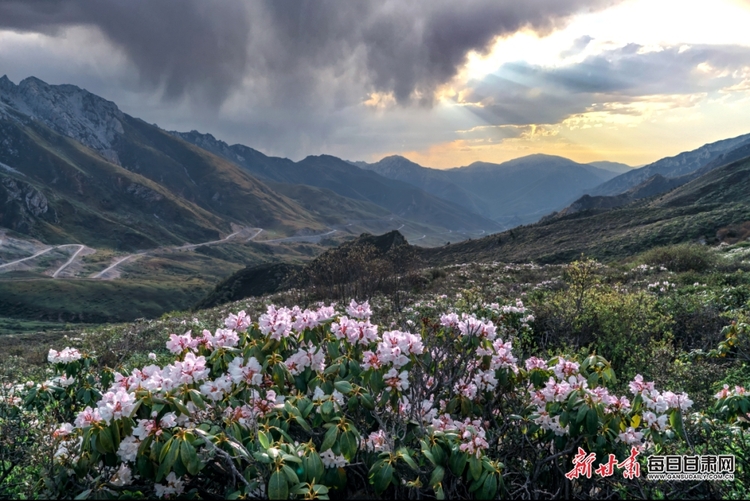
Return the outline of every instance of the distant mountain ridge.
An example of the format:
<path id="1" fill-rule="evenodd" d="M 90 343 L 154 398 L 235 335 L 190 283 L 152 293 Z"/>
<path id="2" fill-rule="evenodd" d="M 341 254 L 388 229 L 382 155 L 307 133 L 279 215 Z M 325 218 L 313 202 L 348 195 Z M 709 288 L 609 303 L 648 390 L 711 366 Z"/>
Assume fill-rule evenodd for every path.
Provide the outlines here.
<path id="1" fill-rule="evenodd" d="M 750 156 L 750 134 L 732 139 L 710 144 L 689 152 L 684 152 L 677 156 L 664 159 L 643 168 L 648 170 L 638 173 L 640 169 L 632 171 L 626 176 L 616 178 L 594 190 L 609 189 L 605 186 L 623 186 L 651 172 L 661 171 L 672 174 L 688 171 L 673 178 L 657 173 L 622 193 L 611 195 L 585 195 L 561 211 L 545 216 L 542 221 L 592 209 L 611 209 L 622 206 L 632 201 L 655 196 L 666 193 L 704 175 L 714 169 L 735 161 Z"/>
<path id="2" fill-rule="evenodd" d="M 408 182 L 438 196 L 451 200 L 498 223 L 507 228 L 536 221 L 543 216 L 564 207 L 583 194 L 586 189 L 592 188 L 618 175 L 617 171 L 628 167 L 623 164 L 606 163 L 606 168 L 580 163 L 558 156 L 535 154 L 498 164 L 483 162 L 476 162 L 468 166 L 442 170 L 423 167 L 401 156 L 388 156 L 376 163 L 354 162 L 355 164 L 392 178 Z"/>
<path id="3" fill-rule="evenodd" d="M 283 158 L 267 156 L 256 150 L 240 144 L 230 145 L 208 134 L 203 134 L 197 131 L 183 132 L 172 131 L 173 135 L 218 155 L 238 165 L 259 179 L 294 184 L 301 184 L 328 189 L 342 196 L 372 203 L 384 208 L 401 217 L 425 224 L 453 229 L 497 231 L 502 228 L 496 223 L 451 200 L 433 194 L 410 183 L 392 179 L 370 170 L 360 168 L 351 163 L 329 155 L 309 156 L 298 162 Z"/>
<path id="4" fill-rule="evenodd" d="M 658 246 L 690 242 L 716 243 L 719 229 L 750 222 L 750 155 L 710 170 L 665 194 L 647 199 L 633 200 L 617 208 L 595 207 L 561 216 L 486 237 L 419 251 L 424 260 L 433 265 L 473 262 L 527 262 L 531 260 L 544 263 L 567 262 L 583 255 L 600 259 L 621 258 Z M 600 197 L 611 200 L 616 197 Z"/>
<path id="5" fill-rule="evenodd" d="M 600 196 L 617 195 L 623 193 L 653 176 L 659 174 L 667 178 L 675 178 L 693 173 L 702 167 L 716 160 L 721 164 L 725 164 L 729 159 L 722 159 L 725 154 L 741 146 L 750 144 L 750 134 L 746 134 L 737 137 L 718 141 L 704 145 L 697 149 L 681 153 L 672 157 L 666 157 L 643 167 L 626 172 L 589 190 L 588 194 L 594 196 Z"/>

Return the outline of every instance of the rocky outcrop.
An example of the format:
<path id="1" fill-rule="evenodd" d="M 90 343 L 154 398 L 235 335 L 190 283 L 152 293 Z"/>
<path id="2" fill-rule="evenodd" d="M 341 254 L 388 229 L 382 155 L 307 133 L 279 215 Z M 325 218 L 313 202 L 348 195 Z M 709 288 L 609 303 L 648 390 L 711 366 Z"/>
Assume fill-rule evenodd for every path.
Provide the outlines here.
<path id="1" fill-rule="evenodd" d="M 45 195 L 30 185 L 11 178 L 3 178 L 0 182 L 5 189 L 7 196 L 6 203 L 18 202 L 28 213 L 36 217 L 40 216 L 47 213 L 49 208 L 48 201 Z"/>
<path id="2" fill-rule="evenodd" d="M 148 202 L 157 202 L 162 200 L 163 196 L 154 190 L 145 186 L 136 183 L 132 183 L 126 188 L 126 192 L 127 192 L 138 198 Z"/>

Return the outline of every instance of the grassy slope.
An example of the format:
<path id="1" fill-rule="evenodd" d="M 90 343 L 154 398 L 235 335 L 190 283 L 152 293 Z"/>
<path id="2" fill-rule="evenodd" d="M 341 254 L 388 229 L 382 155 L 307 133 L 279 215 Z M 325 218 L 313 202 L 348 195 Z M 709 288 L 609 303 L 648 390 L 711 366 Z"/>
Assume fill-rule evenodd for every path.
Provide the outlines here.
<path id="1" fill-rule="evenodd" d="M 211 289 L 209 285 L 199 280 L 187 280 L 179 282 L 133 281 L 53 280 L 41 279 L 20 281 L 12 280 L 0 281 L 0 312 L 9 317 L 49 321 L 98 323 L 117 321 L 128 321 L 140 317 L 155 318 L 168 311 L 185 309 L 202 297 Z"/>
<path id="2" fill-rule="evenodd" d="M 602 259 L 621 258 L 656 246 L 704 239 L 709 242 L 714 240 L 718 229 L 750 220 L 750 160 L 746 159 L 715 170 L 658 198 L 636 202 L 611 211 L 585 211 L 551 221 L 522 227 L 480 239 L 423 251 L 424 258 L 433 263 L 455 263 L 475 261 L 494 261 L 525 262 L 532 260 L 543 262 L 562 262 L 576 257 L 582 253 Z"/>
<path id="3" fill-rule="evenodd" d="M 12 143 L 17 154 L 0 159 L 26 175 L 12 175 L 16 182 L 31 186 L 45 194 L 52 209 L 39 218 L 33 217 L 20 204 L 5 206 L 2 225 L 13 228 L 25 219 L 29 222 L 31 235 L 48 243 L 84 243 L 91 246 L 131 249 L 181 243 L 187 240 L 200 241 L 218 237 L 221 232 L 229 230 L 229 226 L 217 217 L 187 201 L 175 196 L 157 183 L 110 163 L 73 140 L 61 136 L 33 122 L 24 127 L 15 122 L 7 121 L 0 124 L 4 137 Z M 12 177 L 7 171 L 1 171 L 0 177 Z"/>
<path id="4" fill-rule="evenodd" d="M 294 201 L 276 192 L 235 164 L 190 144 L 138 119 L 128 117 L 124 126 L 125 134 L 119 138 L 115 146 L 123 166 L 163 185 L 178 195 L 223 218 L 240 223 L 267 228 L 284 228 L 295 229 L 303 227 L 321 229 L 320 222 Z"/>
<path id="5" fill-rule="evenodd" d="M 243 145 L 229 146 L 207 135 L 192 132 L 180 134 L 187 140 L 205 147 L 261 179 L 290 184 L 299 184 L 328 189 L 341 196 L 378 205 L 396 215 L 420 224 L 455 230 L 499 230 L 498 225 L 450 201 L 444 200 L 404 182 L 387 178 L 372 171 L 359 168 L 336 157 L 328 155 L 310 156 L 297 163 L 285 158 L 270 157 Z"/>

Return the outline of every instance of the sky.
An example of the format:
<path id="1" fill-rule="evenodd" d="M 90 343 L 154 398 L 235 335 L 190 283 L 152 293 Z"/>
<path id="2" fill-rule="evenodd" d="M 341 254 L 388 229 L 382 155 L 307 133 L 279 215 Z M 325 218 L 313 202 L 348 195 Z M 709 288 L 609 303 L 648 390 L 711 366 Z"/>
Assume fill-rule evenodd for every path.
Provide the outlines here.
<path id="1" fill-rule="evenodd" d="M 608 160 L 638 166 L 750 130 L 750 0 L 464 0 L 356 0 L 232 0 L 3 0 L 0 4 L 0 71 L 16 83 L 32 75 L 52 84 L 72 83 L 114 102 L 127 113 L 169 130 L 205 132 L 231 144 L 241 143 L 267 154 L 299 160 L 309 155 L 330 154 L 346 159 L 373 162 L 387 155 L 400 154 L 424 166 L 444 168 L 468 165 L 475 161 L 500 162 L 534 153 L 559 155 L 581 162 Z"/>

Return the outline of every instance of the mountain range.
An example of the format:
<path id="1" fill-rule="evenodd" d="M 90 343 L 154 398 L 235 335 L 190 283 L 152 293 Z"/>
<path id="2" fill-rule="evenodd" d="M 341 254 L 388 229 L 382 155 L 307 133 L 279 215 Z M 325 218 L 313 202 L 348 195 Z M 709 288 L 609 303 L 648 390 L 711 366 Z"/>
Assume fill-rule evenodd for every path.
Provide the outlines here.
<path id="1" fill-rule="evenodd" d="M 483 162 L 475 162 L 468 166 L 442 170 L 423 167 L 400 156 L 390 156 L 374 163 L 352 162 L 356 165 L 387 177 L 407 182 L 439 197 L 451 200 L 476 213 L 495 221 L 506 229 L 521 224 L 535 222 L 543 216 L 561 208 L 572 202 L 587 190 L 613 178 L 625 169 L 630 170 L 628 166 L 611 162 L 596 164 L 581 164 L 559 156 L 535 154 L 498 164 Z"/>
<path id="2" fill-rule="evenodd" d="M 446 170 L 426 168 L 397 155 L 372 163 L 346 161 L 330 155 L 310 156 L 298 161 L 266 155 L 246 145 L 229 145 L 208 133 L 167 131 L 121 111 L 116 104 L 73 85 L 50 85 L 31 76 L 16 85 L 6 77 L 0 78 L 0 304 L 1 315 L 36 316 L 44 300 L 43 318 L 118 320 L 188 307 L 222 278 L 247 265 L 284 261 L 298 265 L 362 232 L 400 231 L 413 243 L 420 240 L 422 260 L 435 265 L 481 260 L 562 262 L 584 253 L 604 259 L 628 255 L 653 246 L 686 241 L 716 241 L 718 231 L 750 221 L 750 134 L 716 142 L 636 169 L 614 162 L 578 163 L 558 156 L 531 155 L 499 164 L 481 162 Z M 118 310 L 134 294 L 142 299 L 140 306 Z"/>

